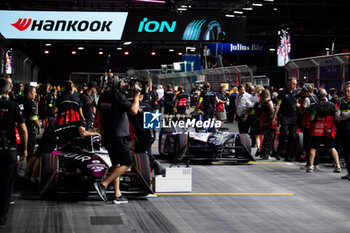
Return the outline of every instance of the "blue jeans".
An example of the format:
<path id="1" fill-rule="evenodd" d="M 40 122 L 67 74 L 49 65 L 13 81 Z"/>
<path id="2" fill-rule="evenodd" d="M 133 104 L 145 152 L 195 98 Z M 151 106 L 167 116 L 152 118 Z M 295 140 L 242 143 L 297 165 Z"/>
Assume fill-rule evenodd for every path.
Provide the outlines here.
<path id="1" fill-rule="evenodd" d="M 9 208 L 11 197 L 11 196 L 15 182 L 16 177 L 17 159 L 17 155 L 16 150 L 11 150 L 13 151 L 0 151 L 0 225 L 5 225 L 7 217 L 7 213 Z"/>

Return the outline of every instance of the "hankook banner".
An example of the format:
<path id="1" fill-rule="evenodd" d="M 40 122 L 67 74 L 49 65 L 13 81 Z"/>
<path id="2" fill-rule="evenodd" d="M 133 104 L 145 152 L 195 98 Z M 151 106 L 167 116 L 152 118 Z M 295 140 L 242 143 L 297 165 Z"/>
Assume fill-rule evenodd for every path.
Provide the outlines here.
<path id="1" fill-rule="evenodd" d="M 72 12 L 50 11 L 0 11 L 0 32 L 6 39 L 40 39 L 63 40 L 120 40 L 123 32 L 128 13 L 124 12 L 110 13 L 112 12 Z"/>
<path id="2" fill-rule="evenodd" d="M 12 39 L 39 39 L 62 40 L 108 40 L 141 41 L 215 41 L 244 42 L 245 38 L 245 18 L 227 18 L 222 15 L 214 14 L 185 13 L 177 14 L 155 13 L 147 13 L 143 14 L 139 13 L 115 12 L 73 12 L 51 11 L 0 11 L 0 32 L 5 38 Z"/>

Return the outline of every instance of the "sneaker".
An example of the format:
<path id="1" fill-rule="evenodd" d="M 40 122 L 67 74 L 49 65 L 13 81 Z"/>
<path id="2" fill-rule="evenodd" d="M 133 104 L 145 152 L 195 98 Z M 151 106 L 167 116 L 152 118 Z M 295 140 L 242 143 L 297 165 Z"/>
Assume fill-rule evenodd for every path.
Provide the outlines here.
<path id="1" fill-rule="evenodd" d="M 332 171 L 335 173 L 340 173 L 341 172 L 341 168 L 342 167 L 338 166 Z"/>
<path id="2" fill-rule="evenodd" d="M 103 201 L 107 201 L 106 191 L 106 187 L 105 187 L 99 182 L 94 182 L 94 186 L 98 194 Z"/>
<path id="3" fill-rule="evenodd" d="M 314 168 L 314 166 L 309 166 L 306 171 L 306 172 L 311 173 L 313 172 Z"/>
<path id="4" fill-rule="evenodd" d="M 301 170 L 307 170 L 309 167 L 310 166 L 306 164 L 306 165 L 300 167 Z"/>
<path id="5" fill-rule="evenodd" d="M 319 170 L 319 165 L 314 165 L 314 169 L 317 170 Z"/>
<path id="6" fill-rule="evenodd" d="M 113 200 L 113 204 L 124 204 L 128 203 L 128 199 L 126 197 L 122 196 L 118 197 L 115 197 Z"/>
<path id="7" fill-rule="evenodd" d="M 261 155 L 261 150 L 259 149 L 257 149 L 255 156 L 258 157 Z"/>
<path id="8" fill-rule="evenodd" d="M 345 174 L 347 175 L 341 176 L 341 179 L 350 179 L 350 175 L 349 174 Z"/>

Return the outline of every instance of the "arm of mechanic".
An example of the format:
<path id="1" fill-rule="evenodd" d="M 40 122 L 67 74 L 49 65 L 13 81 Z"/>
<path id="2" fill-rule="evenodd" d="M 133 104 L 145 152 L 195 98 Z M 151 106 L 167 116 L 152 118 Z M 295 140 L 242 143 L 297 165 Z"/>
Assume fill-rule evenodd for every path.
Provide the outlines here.
<path id="1" fill-rule="evenodd" d="M 19 129 L 19 133 L 21 138 L 21 141 L 23 145 L 23 157 L 20 159 L 23 160 L 27 157 L 27 151 L 28 135 L 27 128 L 25 124 L 26 123 L 20 123 L 18 129 Z"/>
<path id="2" fill-rule="evenodd" d="M 341 121 L 341 120 L 345 120 L 350 118 L 350 112 L 341 112 L 340 109 L 337 109 L 337 111 L 335 115 L 335 119 Z"/>
<path id="3" fill-rule="evenodd" d="M 273 117 L 275 109 L 274 108 L 272 100 L 270 100 L 267 105 L 268 108 L 270 112 L 270 116 Z"/>
<path id="4" fill-rule="evenodd" d="M 83 126 L 79 126 L 78 129 L 80 136 L 83 137 L 96 136 L 100 136 L 101 139 L 101 135 L 97 132 L 91 131 L 93 130 L 86 131 L 84 127 Z"/>

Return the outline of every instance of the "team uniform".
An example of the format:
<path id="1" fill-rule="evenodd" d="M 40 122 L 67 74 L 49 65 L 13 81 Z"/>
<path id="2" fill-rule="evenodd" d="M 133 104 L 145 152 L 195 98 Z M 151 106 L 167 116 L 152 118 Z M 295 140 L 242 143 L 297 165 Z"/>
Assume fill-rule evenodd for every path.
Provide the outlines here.
<path id="1" fill-rule="evenodd" d="M 164 94 L 164 114 L 169 115 L 173 115 L 174 113 L 174 97 L 175 95 L 173 91 L 169 89 L 167 89 Z"/>
<path id="2" fill-rule="evenodd" d="M 56 102 L 56 106 L 58 109 L 57 115 L 55 120 L 55 124 L 61 124 L 68 123 L 74 121 L 79 121 L 80 119 L 79 109 L 82 107 L 80 99 L 76 96 L 70 93 L 71 92 L 67 92 L 58 98 Z"/>
<path id="3" fill-rule="evenodd" d="M 204 116 L 205 119 L 214 118 L 215 114 L 215 100 L 216 94 L 214 91 L 210 90 L 203 90 L 200 95 L 200 97 L 199 101 L 202 102 L 203 106 L 203 110 Z"/>
<path id="4" fill-rule="evenodd" d="M 178 101 L 177 104 L 176 109 L 177 107 L 177 113 L 180 114 L 185 114 L 187 105 L 187 101 L 189 97 L 187 93 L 183 92 L 179 92 L 181 93 L 177 94 L 176 99 Z"/>

